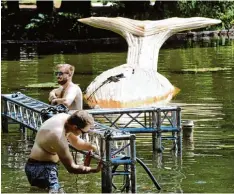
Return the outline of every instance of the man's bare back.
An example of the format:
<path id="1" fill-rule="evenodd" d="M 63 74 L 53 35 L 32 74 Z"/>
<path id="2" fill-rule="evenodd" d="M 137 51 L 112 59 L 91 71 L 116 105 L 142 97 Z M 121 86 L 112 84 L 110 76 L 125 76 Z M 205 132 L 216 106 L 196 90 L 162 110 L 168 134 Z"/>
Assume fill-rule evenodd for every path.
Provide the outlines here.
<path id="1" fill-rule="evenodd" d="M 45 121 L 38 132 L 36 136 L 34 145 L 32 149 L 31 153 L 29 157 L 36 160 L 43 161 L 51 161 L 57 163 L 59 160 L 57 153 L 55 148 L 58 148 L 58 141 L 63 142 L 64 146 L 68 146 L 68 144 L 67 140 L 65 136 L 64 126 L 67 119 L 70 115 L 62 113 L 63 114 L 58 114 L 54 116 L 49 120 Z"/>

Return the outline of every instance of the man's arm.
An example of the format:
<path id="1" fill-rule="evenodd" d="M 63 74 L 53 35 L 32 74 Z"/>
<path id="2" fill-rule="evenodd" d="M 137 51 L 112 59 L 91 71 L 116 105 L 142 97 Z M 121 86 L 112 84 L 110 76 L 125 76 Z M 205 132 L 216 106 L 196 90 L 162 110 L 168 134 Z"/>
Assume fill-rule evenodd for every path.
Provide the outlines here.
<path id="1" fill-rule="evenodd" d="M 83 174 L 96 173 L 100 171 L 101 167 L 101 165 L 103 164 L 99 163 L 96 169 L 87 166 L 79 165 L 75 164 L 75 163 L 70 152 L 69 147 L 67 141 L 68 140 L 61 138 L 63 139 L 58 140 L 56 145 L 55 148 L 57 153 L 60 160 L 68 171 L 70 173 L 79 174 Z"/>
<path id="2" fill-rule="evenodd" d="M 79 150 L 94 151 L 96 151 L 97 147 L 96 149 L 96 146 L 95 146 L 90 143 L 85 141 L 79 137 L 74 135 L 74 134 L 71 133 L 68 137 L 68 139 L 72 146 Z"/>
<path id="3" fill-rule="evenodd" d="M 53 89 L 49 94 L 49 98 L 48 99 L 51 104 L 52 100 L 58 98 L 61 94 L 62 88 L 61 87 L 59 88 Z"/>
<path id="4" fill-rule="evenodd" d="M 62 104 L 68 107 L 71 106 L 71 105 L 75 99 L 77 94 L 77 92 L 78 92 L 76 87 L 72 86 L 71 88 L 70 86 L 66 92 L 63 97 L 59 98 L 55 98 L 52 100 L 52 104 Z"/>

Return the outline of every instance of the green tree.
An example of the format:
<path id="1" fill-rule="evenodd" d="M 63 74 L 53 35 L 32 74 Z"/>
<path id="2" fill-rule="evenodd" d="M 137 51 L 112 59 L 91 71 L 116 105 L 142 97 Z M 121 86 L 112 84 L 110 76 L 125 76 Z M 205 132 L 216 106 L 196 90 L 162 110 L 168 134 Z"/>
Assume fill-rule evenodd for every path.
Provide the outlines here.
<path id="1" fill-rule="evenodd" d="M 150 19 L 154 20 L 163 19 L 171 17 L 174 17 L 178 15 L 178 2 L 176 1 L 155 1 L 155 3 L 152 10 L 150 17 Z"/>
<path id="2" fill-rule="evenodd" d="M 198 16 L 203 17 L 207 17 L 221 19 L 222 21 L 222 26 L 226 28 L 227 29 L 231 27 L 230 23 L 234 20 L 234 5 L 233 1 L 200 1 L 184 2 L 180 1 L 180 4 L 179 4 L 181 12 L 185 14 L 185 16 L 192 17 Z M 189 8 L 189 9 L 186 8 L 190 7 Z"/>

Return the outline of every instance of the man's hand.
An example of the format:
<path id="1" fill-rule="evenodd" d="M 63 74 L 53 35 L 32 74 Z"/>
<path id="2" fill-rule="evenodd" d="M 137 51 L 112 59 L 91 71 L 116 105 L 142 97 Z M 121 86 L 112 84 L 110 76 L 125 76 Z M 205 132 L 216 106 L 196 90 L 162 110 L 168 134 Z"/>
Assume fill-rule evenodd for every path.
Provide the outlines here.
<path id="1" fill-rule="evenodd" d="M 95 145 L 91 145 L 91 148 L 93 152 L 97 152 L 97 147 Z"/>
<path id="2" fill-rule="evenodd" d="M 58 97 L 54 94 L 51 94 L 50 92 L 49 96 L 49 100 L 48 98 L 49 102 L 51 102 Z"/>
<path id="3" fill-rule="evenodd" d="M 83 170 L 82 170 L 85 175 L 87 173 L 87 174 L 90 173 L 97 173 L 101 170 L 103 165 L 102 161 L 99 161 L 97 168 L 92 168 L 88 166 L 83 166 Z M 86 173 L 84 173 L 85 171 Z"/>
<path id="4" fill-rule="evenodd" d="M 51 105 L 57 105 L 57 102 L 55 97 L 51 102 Z"/>

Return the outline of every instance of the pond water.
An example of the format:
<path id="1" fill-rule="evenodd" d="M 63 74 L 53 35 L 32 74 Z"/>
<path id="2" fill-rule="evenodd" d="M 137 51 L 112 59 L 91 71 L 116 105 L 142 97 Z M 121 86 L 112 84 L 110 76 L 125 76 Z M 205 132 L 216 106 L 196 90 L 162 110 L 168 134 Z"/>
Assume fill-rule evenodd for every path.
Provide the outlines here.
<path id="1" fill-rule="evenodd" d="M 175 44 L 177 46 L 165 45 L 160 51 L 159 58 L 158 71 L 170 80 L 172 84 L 181 89 L 180 93 L 170 102 L 182 107 L 182 120 L 193 120 L 195 124 L 192 141 L 183 139 L 183 152 L 182 157 L 176 157 L 169 149 L 172 143 L 167 141 L 163 142 L 166 149 L 162 154 L 152 153 L 151 134 L 143 134 L 137 135 L 137 157 L 144 161 L 162 187 L 161 192 L 192 193 L 234 193 L 234 187 L 234 98 L 234 40 L 222 39 L 212 43 L 204 41 L 197 42 L 189 41 Z M 107 52 L 83 53 L 77 52 L 76 47 L 68 53 L 64 50 L 54 52 L 51 48 L 31 44 L 9 45 L 2 45 L 1 80 L 1 92 L 5 94 L 19 91 L 34 98 L 47 102 L 48 94 L 51 88 L 38 88 L 28 87 L 32 84 L 56 82 L 56 79 L 53 75 L 53 69 L 57 63 L 69 63 L 75 65 L 76 70 L 73 82 L 80 84 L 83 91 L 95 77 L 105 70 L 126 63 L 126 51 L 118 52 L 111 51 Z M 1 141 L 1 193 L 38 193 L 43 191 L 29 186 L 24 171 L 24 165 L 33 143 L 33 136 L 20 133 L 17 125 L 10 125 L 8 134 L 2 134 Z M 81 175 L 69 174 L 62 165 L 59 166 L 59 180 L 67 193 L 101 193 L 101 174 Z M 153 193 L 158 192 L 141 166 L 137 164 L 137 190 L 141 193 Z M 201 68 L 221 68 L 215 72 L 204 72 L 182 71 L 188 69 L 198 69 Z"/>

